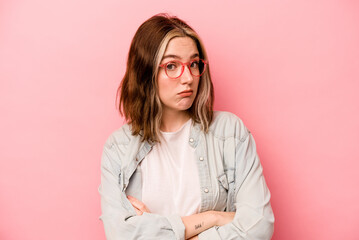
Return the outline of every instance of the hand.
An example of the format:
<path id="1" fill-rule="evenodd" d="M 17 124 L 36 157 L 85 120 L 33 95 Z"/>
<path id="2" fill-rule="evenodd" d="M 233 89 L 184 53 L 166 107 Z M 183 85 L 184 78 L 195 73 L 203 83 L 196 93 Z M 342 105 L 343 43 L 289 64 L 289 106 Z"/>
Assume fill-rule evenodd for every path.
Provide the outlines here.
<path id="1" fill-rule="evenodd" d="M 197 234 L 196 236 L 194 236 L 186 240 L 198 240 L 199 239 Z"/>
<path id="2" fill-rule="evenodd" d="M 150 212 L 143 202 L 142 202 L 139 200 L 133 197 L 128 195 L 127 197 L 130 202 L 135 209 L 136 212 L 139 216 L 143 214 L 143 212 L 145 212 L 150 213 Z"/>
<path id="3" fill-rule="evenodd" d="M 217 220 L 216 223 L 217 226 L 222 226 L 232 221 L 235 215 L 235 212 L 228 212 L 214 211 Z"/>

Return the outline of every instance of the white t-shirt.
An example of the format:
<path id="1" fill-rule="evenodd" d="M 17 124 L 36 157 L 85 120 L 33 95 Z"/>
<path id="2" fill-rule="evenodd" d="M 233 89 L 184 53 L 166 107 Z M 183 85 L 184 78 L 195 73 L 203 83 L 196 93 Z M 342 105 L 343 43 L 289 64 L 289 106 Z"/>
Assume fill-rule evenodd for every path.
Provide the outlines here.
<path id="1" fill-rule="evenodd" d="M 192 121 L 190 118 L 177 132 L 162 132 L 161 143 L 154 145 L 149 154 L 145 157 L 141 163 L 142 183 L 142 202 L 146 205 L 150 212 L 162 215 L 177 214 L 181 216 L 188 216 L 199 212 L 201 200 L 200 190 L 199 177 L 194 149 L 188 143 Z"/>

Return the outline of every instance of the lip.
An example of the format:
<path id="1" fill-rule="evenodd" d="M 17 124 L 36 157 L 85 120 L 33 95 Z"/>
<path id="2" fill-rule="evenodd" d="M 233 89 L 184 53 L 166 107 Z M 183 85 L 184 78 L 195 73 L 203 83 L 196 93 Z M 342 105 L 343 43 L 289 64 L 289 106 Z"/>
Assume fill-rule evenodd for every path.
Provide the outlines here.
<path id="1" fill-rule="evenodd" d="M 193 90 L 187 90 L 183 91 L 177 94 L 180 95 L 182 97 L 188 97 L 192 95 L 193 94 Z"/>

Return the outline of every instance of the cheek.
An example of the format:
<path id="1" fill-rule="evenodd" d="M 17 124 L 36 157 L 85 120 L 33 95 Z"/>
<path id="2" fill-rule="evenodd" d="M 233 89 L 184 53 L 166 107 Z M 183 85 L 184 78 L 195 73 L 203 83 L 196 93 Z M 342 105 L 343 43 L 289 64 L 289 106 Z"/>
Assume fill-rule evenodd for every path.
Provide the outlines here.
<path id="1" fill-rule="evenodd" d="M 171 96 L 175 89 L 175 85 L 174 82 L 167 78 L 167 76 L 160 75 L 158 78 L 158 90 L 160 98 L 162 101 Z"/>

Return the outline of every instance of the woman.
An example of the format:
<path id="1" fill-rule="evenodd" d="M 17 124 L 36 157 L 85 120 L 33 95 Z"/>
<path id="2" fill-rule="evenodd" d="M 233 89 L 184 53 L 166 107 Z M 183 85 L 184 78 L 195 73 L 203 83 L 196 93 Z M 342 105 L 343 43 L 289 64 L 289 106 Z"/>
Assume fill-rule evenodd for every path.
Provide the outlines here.
<path id="1" fill-rule="evenodd" d="M 129 122 L 113 133 L 107 140 L 104 147 L 101 166 L 101 183 L 100 188 L 102 213 L 101 218 L 103 222 L 107 239 L 270 239 L 273 232 L 274 218 L 270 203 L 270 194 L 265 182 L 253 137 L 240 119 L 229 112 L 213 112 L 213 88 L 210 75 L 208 60 L 204 46 L 195 31 L 183 21 L 175 17 L 161 14 L 149 19 L 140 26 L 133 39 L 129 52 L 126 72 L 118 92 L 120 96 L 119 110 Z"/>

